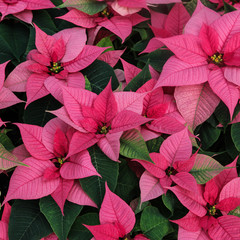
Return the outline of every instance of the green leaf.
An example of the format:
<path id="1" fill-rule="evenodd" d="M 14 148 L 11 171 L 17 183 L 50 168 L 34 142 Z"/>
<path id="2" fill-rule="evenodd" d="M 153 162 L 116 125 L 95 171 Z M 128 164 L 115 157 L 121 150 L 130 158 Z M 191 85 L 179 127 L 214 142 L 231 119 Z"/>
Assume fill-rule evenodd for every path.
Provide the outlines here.
<path id="1" fill-rule="evenodd" d="M 214 113 L 217 119 L 224 127 L 225 129 L 230 121 L 230 116 L 229 111 L 225 104 L 221 101 L 215 110 Z"/>
<path id="2" fill-rule="evenodd" d="M 144 160 L 151 162 L 153 162 L 150 157 L 149 154 L 146 144 L 142 136 L 138 130 L 134 129 L 132 130 L 131 130 L 124 132 L 120 139 L 120 154 L 128 158 Z"/>
<path id="3" fill-rule="evenodd" d="M 192 0 L 188 2 L 187 3 L 185 6 L 186 10 L 188 11 L 190 15 L 192 15 L 197 5 L 197 0 Z"/>
<path id="4" fill-rule="evenodd" d="M 170 211 L 173 216 L 174 210 L 175 202 L 174 198 L 175 199 L 172 192 L 168 191 L 167 192 L 167 193 L 162 195 L 162 200 L 167 209 Z"/>
<path id="5" fill-rule="evenodd" d="M 8 60 L 13 59 L 17 59 L 19 63 L 21 61 L 20 59 L 21 55 L 23 55 L 26 49 L 28 43 L 29 33 L 29 28 L 24 25 L 20 23 L 14 23 L 14 24 L 10 21 L 4 21 L 6 22 L 1 22 L 0 29 L 0 63 L 2 63 Z"/>
<path id="6" fill-rule="evenodd" d="M 69 7 L 75 8 L 81 11 L 90 15 L 93 15 L 103 10 L 107 7 L 106 3 L 103 1 L 85 0 L 66 0 L 66 2 L 58 6 L 58 8 L 62 8 Z"/>
<path id="7" fill-rule="evenodd" d="M 128 203 L 136 197 L 140 195 L 140 193 L 138 185 L 139 183 L 135 173 L 130 169 L 126 161 L 122 159 L 120 159 L 121 163 L 119 166 L 119 173 L 117 185 L 115 190 L 115 194 L 116 194 L 122 199 L 126 202 Z"/>
<path id="8" fill-rule="evenodd" d="M 50 95 L 35 101 L 28 105 L 28 106 L 24 112 L 23 118 L 24 122 L 24 123 L 36 125 L 43 126 L 51 119 L 55 117 L 53 114 L 47 112 L 47 111 L 54 110 L 55 110 L 61 107 L 62 105 L 55 99 Z"/>
<path id="9" fill-rule="evenodd" d="M 198 184 L 204 184 L 210 180 L 215 176 L 225 169 L 220 163 L 211 157 L 206 155 L 201 154 L 197 154 L 196 157 L 194 165 L 190 172 L 194 177 L 196 180 Z"/>
<path id="10" fill-rule="evenodd" d="M 233 215 L 239 217 L 240 217 L 240 206 L 238 206 L 238 207 L 228 213 L 228 215 Z"/>
<path id="11" fill-rule="evenodd" d="M 0 133 L 0 143 L 5 147 L 7 151 L 10 151 L 14 149 L 15 147 L 12 142 L 10 138 L 7 136 L 7 132 L 12 130 L 5 129 L 1 132 Z"/>
<path id="12" fill-rule="evenodd" d="M 148 54 L 146 54 L 138 58 L 138 60 L 143 62 L 145 63 L 149 62 L 150 65 L 156 70 L 160 72 L 162 71 L 163 66 L 170 57 L 174 55 L 173 54 L 171 51 L 167 50 L 158 49 Z"/>
<path id="13" fill-rule="evenodd" d="M 231 129 L 231 134 L 233 142 L 237 150 L 240 151 L 240 123 L 234 123 L 236 124 L 232 124 Z"/>
<path id="14" fill-rule="evenodd" d="M 11 212 L 9 224 L 9 239 L 14 240 L 38 240 L 48 235 L 53 232 L 52 231 L 51 227 L 48 222 L 44 216 L 41 212 L 39 206 L 39 201 L 37 200 L 32 200 L 28 201 L 24 200 L 15 200 L 15 201 L 12 207 Z"/>
<path id="15" fill-rule="evenodd" d="M 87 77 L 85 76 L 84 75 L 85 81 L 85 89 L 91 91 L 92 91 L 91 84 Z"/>
<path id="16" fill-rule="evenodd" d="M 98 146 L 94 146 L 88 149 L 91 157 L 92 163 L 95 168 L 97 171 L 102 177 L 103 178 L 96 176 L 87 177 L 89 178 L 80 179 L 80 183 L 83 189 L 96 204 L 97 204 L 99 208 L 101 204 L 105 193 L 105 182 L 107 182 L 110 189 L 110 190 L 114 192 L 117 185 L 118 176 L 119 172 L 119 164 L 116 162 L 110 159 L 100 150 Z"/>
<path id="17" fill-rule="evenodd" d="M 225 14 L 233 11 L 234 11 L 238 10 L 233 6 L 223 0 L 224 6 L 224 12 Z"/>
<path id="18" fill-rule="evenodd" d="M 67 200 L 64 206 L 64 217 L 59 207 L 52 197 L 48 196 L 41 199 L 40 200 L 40 204 L 39 202 L 41 212 L 43 213 L 51 226 L 56 235 L 58 236 L 59 240 L 66 240 L 71 227 L 74 222 L 76 218 L 80 213 L 83 207 L 68 201 Z"/>
<path id="19" fill-rule="evenodd" d="M 218 139 L 221 133 L 221 129 L 214 127 L 209 124 L 205 122 L 206 123 L 203 123 L 199 132 L 199 137 L 201 140 L 201 144 L 203 149 L 207 149 L 213 145 Z"/>
<path id="20" fill-rule="evenodd" d="M 112 37 L 110 36 L 103 38 L 98 42 L 96 46 L 103 47 L 111 47 L 109 48 L 104 51 L 104 52 L 111 51 L 115 50 L 114 49 L 113 43 L 112 42 L 110 38 Z"/>
<path id="21" fill-rule="evenodd" d="M 91 233 L 87 228 L 82 225 L 82 224 L 91 225 L 98 225 L 100 224 L 99 219 L 99 217 L 97 213 L 88 213 L 78 217 L 77 218 L 72 227 L 68 237 L 69 240 L 80 240 L 91 239 L 93 235 Z"/>
<path id="22" fill-rule="evenodd" d="M 156 207 L 148 206 L 143 211 L 142 216 L 141 214 L 140 225 L 142 230 L 145 236 L 149 238 L 149 239 L 160 240 L 165 236 L 171 232 L 172 232 L 172 227 L 168 219 L 161 215 L 159 211 Z"/>
<path id="23" fill-rule="evenodd" d="M 91 65 L 82 71 L 84 75 L 86 75 L 91 84 L 92 88 L 92 91 L 98 94 L 106 87 L 110 80 L 111 78 L 112 82 L 112 89 L 114 90 L 117 88 L 119 84 L 113 69 L 111 66 L 104 62 L 99 60 L 95 60 Z"/>
<path id="24" fill-rule="evenodd" d="M 150 140 L 146 142 L 148 150 L 150 153 L 153 152 L 159 152 L 160 147 L 164 140 L 161 136 L 160 137 Z"/>
<path id="25" fill-rule="evenodd" d="M 13 167 L 22 165 L 23 166 L 27 166 L 27 165 L 19 161 L 18 160 L 16 156 L 6 150 L 2 144 L 0 142 L 0 170 L 7 170 L 13 168 Z"/>
<path id="26" fill-rule="evenodd" d="M 145 83 L 149 80 L 151 79 L 151 75 L 149 70 L 149 66 L 147 63 L 145 66 L 139 74 L 131 80 L 125 88 L 124 91 L 134 91 L 134 92 L 139 88 Z"/>

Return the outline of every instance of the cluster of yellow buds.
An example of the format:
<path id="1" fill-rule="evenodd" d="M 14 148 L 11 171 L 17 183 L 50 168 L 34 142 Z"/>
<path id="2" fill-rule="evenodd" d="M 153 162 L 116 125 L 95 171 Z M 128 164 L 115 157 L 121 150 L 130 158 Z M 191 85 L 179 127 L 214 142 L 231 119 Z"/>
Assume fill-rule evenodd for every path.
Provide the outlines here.
<path id="1" fill-rule="evenodd" d="M 108 127 L 107 126 L 103 126 L 100 131 L 101 134 L 107 134 L 108 132 Z"/>
<path id="2" fill-rule="evenodd" d="M 217 53 L 213 55 L 212 54 L 211 59 L 213 63 L 218 65 L 222 63 L 223 63 L 223 54 L 222 54 Z"/>
<path id="3" fill-rule="evenodd" d="M 65 159 L 63 158 L 57 158 L 57 160 L 60 165 L 60 166 L 64 163 Z"/>
<path id="4" fill-rule="evenodd" d="M 105 17 L 109 18 L 113 15 L 112 14 L 109 10 L 107 6 L 104 10 L 99 13 L 100 18 L 101 17 Z"/>
<path id="5" fill-rule="evenodd" d="M 215 205 L 211 207 L 208 211 L 210 215 L 214 216 L 216 213 L 216 209 Z"/>
<path id="6" fill-rule="evenodd" d="M 50 71 L 56 74 L 62 71 L 63 70 L 63 66 L 62 68 L 61 63 L 56 62 L 52 62 L 51 65 L 51 67 L 49 67 L 49 71 Z"/>

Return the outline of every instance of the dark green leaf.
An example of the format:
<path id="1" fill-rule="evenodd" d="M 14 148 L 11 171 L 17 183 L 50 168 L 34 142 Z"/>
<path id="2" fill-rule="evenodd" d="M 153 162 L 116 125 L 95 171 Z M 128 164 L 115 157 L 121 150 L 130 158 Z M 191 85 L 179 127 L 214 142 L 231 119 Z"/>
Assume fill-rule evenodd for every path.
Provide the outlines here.
<path id="1" fill-rule="evenodd" d="M 50 95 L 35 101 L 30 104 L 29 105 L 24 112 L 23 119 L 24 119 L 24 123 L 37 125 L 42 126 L 43 126 L 51 119 L 55 117 L 53 114 L 46 112 L 47 111 L 55 110 L 61 107 L 62 105 Z"/>
<path id="2" fill-rule="evenodd" d="M 117 181 L 119 172 L 119 164 L 116 162 L 110 159 L 109 159 L 96 145 L 88 149 L 91 157 L 92 163 L 95 168 L 97 171 L 102 177 L 103 178 L 96 176 L 87 177 L 89 178 L 80 179 L 80 182 L 83 189 L 96 204 L 97 204 L 99 208 L 101 204 L 105 193 L 105 183 L 106 181 L 110 190 L 114 192 L 117 185 Z"/>
<path id="3" fill-rule="evenodd" d="M 77 218 L 72 227 L 68 237 L 69 240 L 90 240 L 92 237 L 93 236 L 89 230 L 81 224 L 92 225 L 98 225 L 100 224 L 99 219 L 99 217 L 97 213 L 88 213 L 78 217 Z"/>
<path id="4" fill-rule="evenodd" d="M 232 124 L 231 129 L 231 134 L 233 142 L 237 150 L 240 151 L 240 123 L 234 123 L 236 124 Z"/>
<path id="5" fill-rule="evenodd" d="M 160 147 L 164 140 L 161 136 L 160 137 L 150 140 L 146 142 L 148 150 L 150 153 L 153 152 L 159 152 Z"/>
<path id="6" fill-rule="evenodd" d="M 156 207 L 149 206 L 144 209 L 142 214 L 141 216 L 140 225 L 144 235 L 150 239 L 159 240 L 164 239 L 162 238 L 171 232 L 172 232 L 172 227 L 168 219 L 161 215 L 159 211 Z"/>
<path id="7" fill-rule="evenodd" d="M 124 90 L 127 91 L 135 91 L 139 88 L 145 83 L 149 80 L 151 79 L 151 75 L 149 70 L 149 66 L 147 63 L 145 66 L 139 74 L 131 80 L 125 88 Z"/>
<path id="8" fill-rule="evenodd" d="M 113 69 L 111 66 L 104 62 L 99 60 L 95 60 L 90 66 L 83 70 L 83 74 L 86 75 L 91 84 L 92 88 L 92 91 L 98 94 L 106 87 L 110 80 L 111 78 L 112 80 L 112 89 L 115 90 L 118 86 L 119 84 Z"/>
<path id="9" fill-rule="evenodd" d="M 83 207 L 79 205 L 66 201 L 64 208 L 64 217 L 59 207 L 52 197 L 48 196 L 41 199 L 40 200 L 40 204 L 39 202 L 41 212 L 43 213 L 50 224 L 53 230 L 60 240 L 66 240 L 69 232 L 74 221 L 81 211 Z"/>
<path id="10" fill-rule="evenodd" d="M 120 159 L 121 163 L 119 166 L 119 173 L 117 185 L 115 192 L 119 197 L 125 201 L 125 202 L 130 203 L 131 200 L 139 195 L 138 179 L 136 176 L 129 167 L 126 161 L 122 159 Z"/>
<path id="11" fill-rule="evenodd" d="M 238 10 L 233 6 L 223 0 L 224 6 L 224 12 L 225 14 L 233 11 L 234 11 Z"/>
<path id="12" fill-rule="evenodd" d="M 52 231 L 51 227 L 48 222 L 44 216 L 41 212 L 39 206 L 39 201 L 35 200 L 26 201 L 22 200 L 16 200 L 12 206 L 8 233 L 9 231 L 9 239 L 14 240 L 38 240 L 52 233 Z"/>

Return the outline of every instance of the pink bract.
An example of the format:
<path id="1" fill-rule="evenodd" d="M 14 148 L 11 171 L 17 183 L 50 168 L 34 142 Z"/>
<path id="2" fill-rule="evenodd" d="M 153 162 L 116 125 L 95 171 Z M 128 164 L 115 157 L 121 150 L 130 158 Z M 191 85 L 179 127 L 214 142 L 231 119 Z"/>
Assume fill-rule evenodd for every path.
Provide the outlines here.
<path id="1" fill-rule="evenodd" d="M 50 194 L 59 206 L 62 212 L 64 207 L 65 201 L 68 200 L 77 204 L 84 205 L 97 206 L 83 191 L 78 181 L 74 180 L 95 175 L 100 176 L 92 165 L 90 156 L 87 150 L 81 152 L 68 158 L 66 157 L 69 152 L 69 143 L 73 134 L 74 130 L 59 119 L 55 118 L 48 122 L 43 128 L 38 126 L 23 124 L 16 124 L 19 128 L 25 145 L 32 157 L 26 159 L 22 162 L 26 164 L 30 167 L 20 167 L 15 170 L 10 182 L 9 190 L 5 199 L 4 203 L 12 199 L 36 199 L 41 198 Z"/>

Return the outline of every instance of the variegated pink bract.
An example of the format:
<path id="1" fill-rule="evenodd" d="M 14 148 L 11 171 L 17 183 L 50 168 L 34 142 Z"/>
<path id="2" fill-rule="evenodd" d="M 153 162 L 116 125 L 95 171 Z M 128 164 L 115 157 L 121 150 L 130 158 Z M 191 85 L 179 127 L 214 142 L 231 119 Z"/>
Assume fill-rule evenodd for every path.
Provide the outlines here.
<path id="1" fill-rule="evenodd" d="M 31 50 L 27 57 L 28 60 L 18 65 L 10 74 L 6 80 L 5 85 L 6 86 L 13 91 L 19 92 L 26 91 L 27 97 L 27 105 L 30 103 L 51 93 L 58 101 L 63 102 L 61 87 L 63 85 L 80 88 L 85 88 L 85 80 L 83 75 L 80 71 L 92 63 L 105 49 L 100 47 L 85 45 L 87 37 L 86 36 L 85 29 L 77 28 L 65 29 L 51 36 L 48 35 L 35 25 L 36 33 L 36 37 L 35 44 L 37 49 Z"/>
<path id="2" fill-rule="evenodd" d="M 100 176 L 92 165 L 90 156 L 87 150 L 83 151 L 68 158 L 67 155 L 69 152 L 69 143 L 73 134 L 74 130 L 59 119 L 55 118 L 47 123 L 43 128 L 38 126 L 25 124 L 17 124 L 20 130 L 24 144 L 32 157 L 27 158 L 22 162 L 30 166 L 16 168 L 11 178 L 8 192 L 4 202 L 6 202 L 12 199 L 36 199 L 41 198 L 50 194 L 59 206 L 62 212 L 66 200 L 82 205 L 88 205 L 96 207 L 96 204 L 85 194 L 80 185 L 79 181 L 75 180 L 95 175 Z"/>
<path id="3" fill-rule="evenodd" d="M 145 0 L 134 1 L 118 0 L 113 1 L 106 1 L 107 7 L 101 12 L 93 15 L 89 15 L 77 9 L 72 9 L 66 14 L 58 18 L 71 22 L 78 26 L 86 28 L 94 28 L 98 26 L 103 27 L 107 29 L 115 34 L 121 38 L 124 43 L 126 38 L 130 35 L 132 31 L 132 27 L 143 21 L 148 20 L 137 13 L 143 8 L 147 8 Z"/>
<path id="4" fill-rule="evenodd" d="M 198 186 L 198 191 L 194 192 L 191 192 L 178 186 L 175 186 L 170 188 L 175 194 L 183 205 L 189 209 L 190 211 L 183 219 L 171 221 L 177 223 L 180 227 L 178 237 L 179 240 L 185 239 L 192 235 L 192 239 L 210 239 L 214 240 L 221 239 L 225 240 L 234 239 L 238 239 L 240 236 L 240 218 L 233 215 L 227 215 L 229 211 L 233 210 L 240 205 L 240 195 L 238 190 L 240 185 L 240 179 L 237 174 L 235 166 L 236 166 L 236 159 L 234 162 L 228 165 L 229 169 L 225 169 L 219 174 L 208 182 L 203 186 Z"/>
<path id="5" fill-rule="evenodd" d="M 120 138 L 123 132 L 127 130 L 133 129 L 151 120 L 140 115 L 143 107 L 143 99 L 146 94 L 124 92 L 119 92 L 113 93 L 111 87 L 111 80 L 104 90 L 99 95 L 84 89 L 69 88 L 65 87 L 63 91 L 64 107 L 51 112 L 71 126 L 78 130 L 73 136 L 69 146 L 71 154 L 75 154 L 92 146 L 96 143 L 107 156 L 114 161 L 118 161 L 120 148 Z"/>
<path id="6" fill-rule="evenodd" d="M 231 12 L 221 16 L 217 13 L 207 8 L 204 8 L 191 18 L 185 28 L 185 34 L 168 38 L 161 38 L 161 40 L 169 49 L 175 53 L 175 56 L 171 57 L 165 64 L 161 75 L 156 86 L 177 86 L 201 84 L 208 81 L 212 91 L 227 105 L 231 118 L 239 98 L 239 92 L 238 87 L 240 84 L 238 77 L 240 61 L 239 62 L 240 36 L 240 25 L 238 24 L 240 17 L 240 11 Z"/>
<path id="7" fill-rule="evenodd" d="M 40 1 L 38 0 L 0 0 L 0 11 L 2 15 L 1 18 L 2 21 L 7 15 L 12 14 L 19 19 L 28 23 L 32 23 L 32 20 L 33 16 L 31 10 L 37 10 L 41 9 L 52 8 L 56 6 L 49 0 Z"/>

